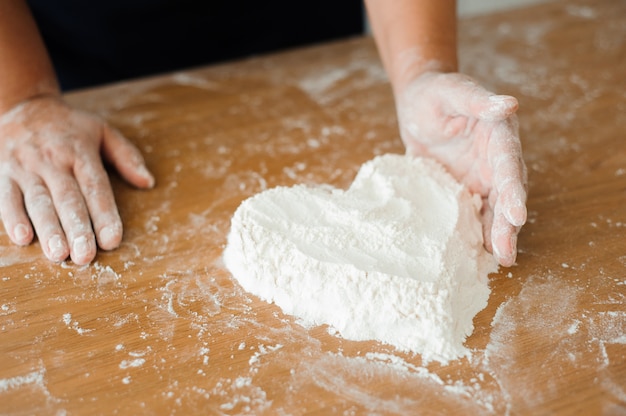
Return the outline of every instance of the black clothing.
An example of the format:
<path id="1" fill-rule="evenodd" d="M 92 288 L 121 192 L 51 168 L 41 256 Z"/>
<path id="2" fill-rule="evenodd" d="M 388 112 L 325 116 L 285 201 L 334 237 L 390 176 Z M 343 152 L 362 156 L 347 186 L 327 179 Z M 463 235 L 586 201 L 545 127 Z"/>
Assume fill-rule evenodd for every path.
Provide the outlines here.
<path id="1" fill-rule="evenodd" d="M 315 0 L 311 1 L 283 0 L 248 1 L 241 0 L 28 0 L 43 37 L 64 90 L 176 70 L 355 35 L 363 32 L 363 8 L 361 0 Z"/>

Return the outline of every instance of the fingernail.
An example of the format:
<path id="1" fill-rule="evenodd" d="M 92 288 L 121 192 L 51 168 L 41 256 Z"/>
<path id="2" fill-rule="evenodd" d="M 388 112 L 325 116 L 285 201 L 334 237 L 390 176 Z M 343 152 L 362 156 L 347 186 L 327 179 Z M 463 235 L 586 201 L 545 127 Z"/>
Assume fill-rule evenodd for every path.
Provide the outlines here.
<path id="1" fill-rule="evenodd" d="M 56 261 L 61 261 L 65 259 L 66 253 L 66 247 L 64 242 L 60 235 L 53 235 L 48 241 L 48 247 L 51 258 Z"/>
<path id="2" fill-rule="evenodd" d="M 85 236 L 80 236 L 74 240 L 73 245 L 73 254 L 76 259 L 81 259 L 86 257 L 90 252 L 90 246 L 88 240 Z"/>
<path id="3" fill-rule="evenodd" d="M 527 211 L 525 205 L 518 205 L 510 207 L 506 214 L 507 219 L 513 226 L 520 227 L 526 222 L 527 216 Z"/>
<path id="4" fill-rule="evenodd" d="M 508 256 L 506 260 L 506 266 L 509 267 L 515 264 L 516 259 L 517 255 L 517 238 L 515 235 L 511 237 L 510 243 L 511 251 Z"/>
<path id="5" fill-rule="evenodd" d="M 16 239 L 18 243 L 22 244 L 26 244 L 28 243 L 29 231 L 27 226 L 23 224 L 18 224 L 14 229 L 14 238 Z"/>
<path id="6" fill-rule="evenodd" d="M 154 187 L 155 181 L 154 177 L 152 175 L 147 169 L 144 165 L 140 165 L 137 169 L 138 174 L 144 178 L 148 181 L 148 187 L 150 188 Z"/>
<path id="7" fill-rule="evenodd" d="M 112 242 L 116 242 L 119 237 L 119 231 L 118 227 L 108 226 L 104 226 L 106 227 L 102 228 L 99 234 L 100 242 L 101 245 L 106 247 L 110 246 Z"/>

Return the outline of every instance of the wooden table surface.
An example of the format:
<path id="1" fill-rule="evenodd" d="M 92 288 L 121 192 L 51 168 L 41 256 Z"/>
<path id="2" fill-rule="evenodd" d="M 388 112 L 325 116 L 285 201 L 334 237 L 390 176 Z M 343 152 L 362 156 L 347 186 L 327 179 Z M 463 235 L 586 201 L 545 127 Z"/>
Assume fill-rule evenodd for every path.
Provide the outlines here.
<path id="1" fill-rule="evenodd" d="M 3 232 L 0 237 L 0 413 L 13 415 L 132 414 L 253 414 L 284 415 L 503 414 L 624 415 L 626 406 L 626 2 L 618 0 L 578 0 L 553 3 L 461 21 L 460 51 L 463 70 L 494 90 L 519 97 L 522 140 L 530 176 L 529 221 L 520 235 L 518 265 L 490 276 L 492 292 L 487 308 L 475 318 L 475 332 L 467 341 L 473 356 L 443 366 L 423 363 L 418 355 L 401 353 L 381 343 L 343 341 L 324 327 L 306 329 L 277 309 L 244 292 L 220 262 L 232 213 L 243 199 L 269 187 L 302 183 L 347 186 L 361 164 L 379 153 L 402 153 L 390 88 L 371 39 L 361 38 L 68 94 L 67 99 L 79 107 L 100 113 L 142 148 L 158 183 L 153 191 L 135 191 L 113 174 L 112 181 L 125 225 L 125 238 L 119 250 L 100 253 L 94 263 L 84 267 L 46 262 L 37 243 L 25 248 L 14 247 Z"/>

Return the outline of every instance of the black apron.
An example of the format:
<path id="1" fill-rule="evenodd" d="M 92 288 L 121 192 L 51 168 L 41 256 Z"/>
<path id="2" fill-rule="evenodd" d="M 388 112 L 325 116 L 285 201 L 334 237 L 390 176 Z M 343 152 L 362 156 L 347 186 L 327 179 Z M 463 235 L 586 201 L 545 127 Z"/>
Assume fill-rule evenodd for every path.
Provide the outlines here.
<path id="1" fill-rule="evenodd" d="M 52 59 L 63 89 L 67 90 L 187 68 L 356 35 L 363 32 L 363 8 L 361 0 L 267 0 L 261 1 L 229 0 L 28 0 Z"/>

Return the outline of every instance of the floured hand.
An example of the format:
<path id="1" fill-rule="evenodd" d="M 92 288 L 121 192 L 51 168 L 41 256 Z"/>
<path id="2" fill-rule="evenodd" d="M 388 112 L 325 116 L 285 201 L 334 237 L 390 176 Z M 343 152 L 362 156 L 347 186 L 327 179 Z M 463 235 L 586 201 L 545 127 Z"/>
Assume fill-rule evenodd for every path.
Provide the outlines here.
<path id="1" fill-rule="evenodd" d="M 516 112 L 519 102 L 513 97 L 493 94 L 468 77 L 458 73 L 426 72 L 410 82 L 402 91 L 396 92 L 397 109 L 402 139 L 409 154 L 427 156 L 439 161 L 460 181 L 467 185 L 472 192 L 479 193 L 483 198 L 483 229 L 486 248 L 493 252 L 500 264 L 507 266 L 514 264 L 517 252 L 517 234 L 526 220 L 527 172 L 522 156 Z"/>
<path id="2" fill-rule="evenodd" d="M 106 250 L 115 248 L 121 243 L 122 225 L 108 177 L 102 162 L 101 155 L 114 166 L 127 181 L 138 187 L 145 188 L 153 186 L 154 180 L 146 168 L 142 157 L 137 148 L 97 116 L 73 109 L 56 96 L 43 96 L 23 102 L 0 117 L 0 215 L 10 239 L 17 245 L 29 245 L 36 234 L 46 256 L 57 263 L 69 257 L 78 265 L 87 264 L 93 260 L 99 247 Z"/>

